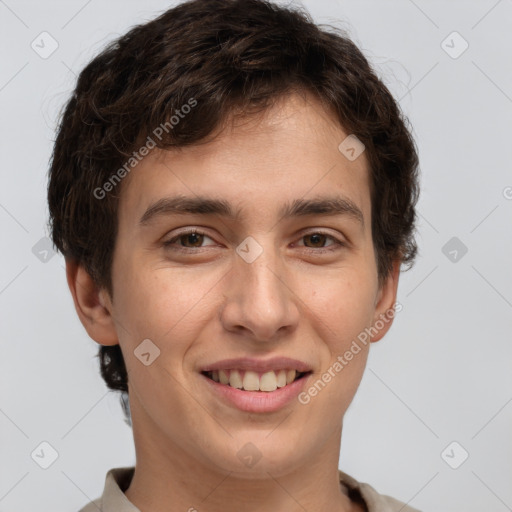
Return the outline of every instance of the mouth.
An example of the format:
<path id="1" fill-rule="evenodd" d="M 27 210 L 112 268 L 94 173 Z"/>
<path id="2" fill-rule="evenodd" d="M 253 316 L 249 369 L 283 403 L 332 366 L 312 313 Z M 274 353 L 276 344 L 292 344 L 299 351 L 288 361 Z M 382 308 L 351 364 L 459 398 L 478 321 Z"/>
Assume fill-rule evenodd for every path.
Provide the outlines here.
<path id="1" fill-rule="evenodd" d="M 275 356 L 271 358 L 238 357 L 207 363 L 203 366 L 198 368 L 198 372 L 208 391 L 218 402 L 245 412 L 254 413 L 275 413 L 287 406 L 292 406 L 297 397 L 306 386 L 309 378 L 314 373 L 314 365 L 301 360 L 284 356 Z"/>
<path id="2" fill-rule="evenodd" d="M 297 381 L 303 379 L 312 373 L 311 371 L 299 371 L 295 369 L 282 368 L 278 370 L 258 371 L 239 369 L 222 369 L 218 370 L 202 371 L 201 374 L 213 381 L 224 386 L 244 391 L 261 392 L 265 392 L 270 393 L 282 388 L 285 388 Z"/>

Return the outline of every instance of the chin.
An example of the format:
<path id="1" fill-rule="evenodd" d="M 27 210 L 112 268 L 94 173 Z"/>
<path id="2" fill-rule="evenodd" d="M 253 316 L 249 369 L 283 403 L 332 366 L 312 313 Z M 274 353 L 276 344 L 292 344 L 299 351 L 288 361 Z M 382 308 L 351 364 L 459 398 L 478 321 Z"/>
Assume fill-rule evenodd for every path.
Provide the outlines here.
<path id="1" fill-rule="evenodd" d="M 218 454 L 220 458 L 215 458 L 215 463 L 218 469 L 232 473 L 232 477 L 244 479 L 269 479 L 270 475 L 277 478 L 291 473 L 304 464 L 307 457 L 305 453 L 300 453 L 297 449 L 297 445 L 288 440 L 276 438 L 271 441 L 267 433 L 261 435 L 260 441 L 254 438 L 259 436 L 249 435 L 244 439 L 239 438 L 220 451 L 225 455 Z M 223 460 L 219 465 L 219 459 Z M 233 449 L 234 445 L 238 448 Z"/>

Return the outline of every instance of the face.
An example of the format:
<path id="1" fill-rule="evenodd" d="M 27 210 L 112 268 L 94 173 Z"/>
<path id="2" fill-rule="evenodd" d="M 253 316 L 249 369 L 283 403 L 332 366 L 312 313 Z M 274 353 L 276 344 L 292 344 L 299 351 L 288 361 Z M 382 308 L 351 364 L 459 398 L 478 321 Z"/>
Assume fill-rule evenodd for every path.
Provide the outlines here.
<path id="1" fill-rule="evenodd" d="M 340 432 L 342 420 L 360 382 L 370 345 L 359 343 L 359 351 L 348 360 L 346 354 L 360 334 L 393 306 L 396 295 L 396 272 L 379 288 L 371 228 L 371 207 L 368 169 L 364 153 L 352 162 L 337 149 L 347 135 L 313 98 L 290 96 L 261 116 L 231 123 L 213 142 L 172 151 L 153 150 L 125 179 L 119 206 L 119 228 L 113 263 L 113 300 L 102 294 L 102 301 L 112 314 L 113 339 L 119 339 L 129 377 L 129 395 L 135 433 L 150 451 L 181 455 L 216 470 L 236 471 L 250 478 L 268 474 L 279 475 L 307 462 Z M 254 467 L 247 463 L 244 455 L 262 456 Z M 201 211 L 194 202 L 208 200 Z M 374 341 L 383 335 L 389 324 L 374 337 Z M 176 203 L 176 196 L 189 200 Z"/>

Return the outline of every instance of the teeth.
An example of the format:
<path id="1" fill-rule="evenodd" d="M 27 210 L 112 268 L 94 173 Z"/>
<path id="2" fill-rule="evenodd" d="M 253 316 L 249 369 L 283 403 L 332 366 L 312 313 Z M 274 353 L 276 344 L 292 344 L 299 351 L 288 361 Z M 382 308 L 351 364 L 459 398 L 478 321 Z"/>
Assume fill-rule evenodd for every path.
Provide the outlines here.
<path id="1" fill-rule="evenodd" d="M 277 375 L 277 387 L 280 388 L 285 386 L 287 382 L 286 381 L 286 371 L 284 370 L 280 370 Z"/>
<path id="2" fill-rule="evenodd" d="M 252 371 L 246 371 L 243 380 L 243 388 L 248 391 L 256 391 L 260 389 L 260 384 L 258 374 Z"/>
<path id="3" fill-rule="evenodd" d="M 235 388 L 240 389 L 244 386 L 243 385 L 242 379 L 238 370 L 231 370 L 229 380 L 229 384 L 230 386 Z"/>
<path id="4" fill-rule="evenodd" d="M 262 391 L 271 392 L 293 382 L 297 377 L 299 373 L 295 370 L 285 370 L 283 369 L 276 372 L 272 371 L 264 372 L 260 378 L 258 373 L 253 371 L 225 370 L 212 371 L 210 374 L 211 378 L 216 382 L 233 387 L 237 389 L 243 389 L 247 391 Z"/>
<path id="5" fill-rule="evenodd" d="M 277 387 L 277 380 L 276 375 L 274 371 L 271 371 L 264 373 L 261 377 L 259 386 L 261 391 L 273 391 L 278 388 Z"/>

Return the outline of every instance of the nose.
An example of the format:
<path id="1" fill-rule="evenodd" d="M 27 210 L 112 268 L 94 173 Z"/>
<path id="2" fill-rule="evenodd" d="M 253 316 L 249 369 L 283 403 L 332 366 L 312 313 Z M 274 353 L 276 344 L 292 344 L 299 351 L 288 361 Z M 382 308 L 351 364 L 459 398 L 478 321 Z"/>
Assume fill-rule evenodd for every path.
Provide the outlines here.
<path id="1" fill-rule="evenodd" d="M 273 250 L 266 247 L 257 259 L 249 263 L 237 254 L 234 255 L 234 262 L 232 270 L 227 276 L 224 286 L 223 294 L 226 298 L 221 311 L 221 322 L 226 330 L 240 334 L 244 337 L 260 342 L 271 342 L 289 334 L 296 329 L 300 316 L 300 312 L 297 304 L 298 299 L 297 291 L 294 291 L 290 276 L 279 257 Z"/>

